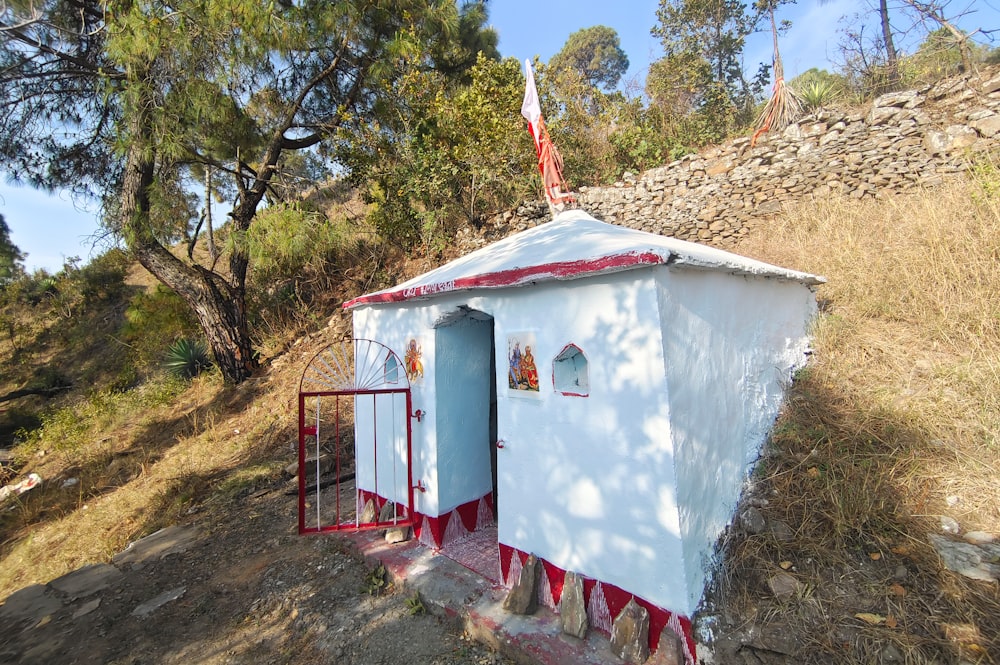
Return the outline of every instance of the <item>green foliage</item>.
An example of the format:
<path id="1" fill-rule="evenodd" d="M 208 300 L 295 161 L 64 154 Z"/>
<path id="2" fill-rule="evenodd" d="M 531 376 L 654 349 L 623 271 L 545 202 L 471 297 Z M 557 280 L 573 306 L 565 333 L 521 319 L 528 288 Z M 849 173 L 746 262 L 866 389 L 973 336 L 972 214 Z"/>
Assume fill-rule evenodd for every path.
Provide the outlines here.
<path id="1" fill-rule="evenodd" d="M 184 382 L 169 377 L 148 382 L 137 388 L 126 391 L 103 390 L 95 392 L 73 403 L 42 414 L 38 428 L 19 430 L 17 437 L 22 443 L 14 450 L 19 459 L 25 459 L 40 449 L 55 450 L 78 450 L 94 442 L 94 432 L 104 431 L 118 423 L 136 419 L 137 415 L 169 403 L 175 399 L 184 388 Z"/>
<path id="2" fill-rule="evenodd" d="M 1000 155 L 990 154 L 985 154 L 980 156 L 971 164 L 970 175 L 973 182 L 976 186 L 973 195 L 973 200 L 991 210 L 995 218 L 1000 218 Z"/>
<path id="3" fill-rule="evenodd" d="M 830 105 L 839 99 L 843 94 L 843 78 L 823 70 L 813 68 L 791 80 L 790 85 L 796 92 L 802 101 L 806 111 L 812 111 Z"/>
<path id="4" fill-rule="evenodd" d="M 167 350 L 164 361 L 164 367 L 171 374 L 178 378 L 191 379 L 195 377 L 205 370 L 211 367 L 211 362 L 207 346 L 200 340 L 193 340 L 182 338 L 173 343 Z"/>
<path id="5" fill-rule="evenodd" d="M 253 266 L 252 281 L 262 286 L 293 277 L 311 264 L 316 265 L 337 252 L 352 236 L 351 228 L 345 219 L 333 220 L 300 204 L 278 204 L 259 212 L 256 222 L 244 235 L 229 235 L 231 243 L 242 243 L 240 249 L 249 257 Z"/>
<path id="6" fill-rule="evenodd" d="M 66 321 L 93 311 L 97 308 L 117 301 L 125 292 L 124 278 L 130 262 L 126 254 L 118 249 L 112 249 L 94 258 L 89 264 L 80 267 L 80 257 L 71 257 L 65 260 L 63 268 L 54 275 L 40 269 L 31 275 L 22 275 L 6 286 L 0 305 L 39 307 L 46 307 L 48 311 Z"/>
<path id="7" fill-rule="evenodd" d="M 571 34 L 560 51 L 553 56 L 548 65 L 552 72 L 571 71 L 594 87 L 602 87 L 606 90 L 611 90 L 617 85 L 630 65 L 625 52 L 621 49 L 619 36 L 613 28 L 599 25 L 577 31 Z"/>
<path id="8" fill-rule="evenodd" d="M 683 51 L 670 54 L 661 59 L 651 63 L 646 82 L 646 92 L 652 102 L 669 115 L 675 117 L 685 116 L 693 112 L 700 102 L 702 90 L 711 78 L 710 63 L 698 54 L 690 51 Z"/>
<path id="9" fill-rule="evenodd" d="M 651 32 L 660 38 L 664 49 L 666 62 L 650 69 L 652 98 L 669 98 L 673 104 L 686 103 L 688 108 L 672 108 L 672 112 L 686 114 L 696 110 L 701 116 L 700 123 L 709 141 L 721 139 L 736 126 L 748 126 L 753 120 L 754 107 L 762 94 L 768 68 L 763 66 L 753 77 L 748 78 L 743 69 L 742 60 L 746 37 L 754 31 L 767 4 L 749 6 L 738 0 L 661 0 L 657 14 L 658 24 Z M 680 81 L 684 81 L 679 93 L 671 93 Z"/>
<path id="10" fill-rule="evenodd" d="M 603 93 L 576 72 L 565 70 L 553 72 L 551 67 L 539 66 L 536 78 L 541 92 L 543 109 L 551 135 L 564 159 L 566 180 L 571 188 L 587 185 L 597 185 L 618 180 L 624 171 L 639 171 L 664 163 L 680 147 L 674 137 L 671 121 L 658 105 L 646 106 L 640 99 L 630 98 L 621 92 Z"/>
<path id="11" fill-rule="evenodd" d="M 430 55 L 434 70 L 449 78 L 455 78 L 466 84 L 470 80 L 469 71 L 476 63 L 480 54 L 487 59 L 497 61 L 501 59 L 497 48 L 499 36 L 495 29 L 486 26 L 488 19 L 488 9 L 486 0 L 469 0 L 462 3 L 459 13 L 456 39 L 445 38 L 436 40 L 431 44 Z"/>
<path id="12" fill-rule="evenodd" d="M 18 247 L 10 241 L 10 230 L 2 214 L 0 214 L 0 289 L 4 288 L 15 279 L 24 274 L 23 261 L 25 257 Z"/>
<path id="13" fill-rule="evenodd" d="M 419 591 L 416 591 L 412 597 L 407 598 L 406 603 L 407 608 L 410 615 L 416 616 L 425 614 L 427 610 L 420 596 Z"/>
<path id="14" fill-rule="evenodd" d="M 661 165 L 670 159 L 673 147 L 650 118 L 655 114 L 655 110 L 648 112 L 640 107 L 633 109 L 635 115 L 625 116 L 630 122 L 619 124 L 609 136 L 609 141 L 614 150 L 614 157 L 616 176 L 625 171 L 640 172 Z M 638 107 L 637 102 L 632 103 Z"/>
<path id="15" fill-rule="evenodd" d="M 810 111 L 816 110 L 824 107 L 830 104 L 836 97 L 836 90 L 831 83 L 823 81 L 815 80 L 806 84 L 798 93 L 803 103 L 805 110 Z"/>
<path id="16" fill-rule="evenodd" d="M 913 54 L 903 59 L 900 67 L 904 85 L 912 85 L 934 82 L 961 72 L 963 67 L 962 44 L 957 36 L 946 28 L 942 27 L 928 34 Z M 988 55 L 988 48 L 968 41 L 968 37 L 964 36 L 964 43 L 969 49 L 974 62 L 984 61 Z"/>
<path id="17" fill-rule="evenodd" d="M 365 198 L 371 205 L 370 219 L 382 236 L 405 245 L 417 242 L 434 243 L 451 236 L 463 220 L 473 224 L 535 193 L 533 149 L 519 112 L 525 83 L 517 60 L 492 61 L 482 55 L 469 72 L 470 84 L 458 86 L 437 73 L 414 69 L 396 81 L 395 92 L 407 111 L 354 133 L 340 156 L 351 168 L 357 183 L 366 185 Z"/>
<path id="18" fill-rule="evenodd" d="M 0 167 L 9 177 L 45 187 L 68 186 L 103 200 L 108 227 L 164 283 L 173 285 L 197 313 L 210 339 L 230 338 L 232 344 L 212 349 L 227 380 L 241 382 L 253 370 L 254 358 L 244 299 L 249 260 L 238 252 L 229 258 L 228 272 L 209 275 L 169 258 L 168 243 L 190 235 L 197 205 L 189 190 L 201 190 L 202 176 L 210 166 L 218 178 L 229 178 L 228 191 L 235 192 L 230 218 L 235 238 L 252 228 L 258 210 L 282 196 L 307 159 L 296 163 L 288 155 L 306 150 L 327 161 L 373 124 L 392 122 L 403 109 L 395 85 L 401 75 L 441 66 L 444 77 L 463 75 L 476 52 L 495 56 L 496 34 L 484 27 L 486 1 L 462 5 L 438 0 L 343 0 L 336 2 L 261 2 L 257 0 L 178 0 L 169 3 L 139 2 L 84 3 L 70 11 L 63 1 L 6 5 L 4 23 L 20 25 L 19 30 L 0 30 L 0 100 L 8 111 L 0 119 Z M 234 285 L 224 293 L 203 288 L 205 279 Z"/>
<path id="19" fill-rule="evenodd" d="M 253 267 L 248 280 L 247 314 L 254 329 L 255 338 L 264 339 L 280 330 L 295 318 L 314 315 L 311 309 L 316 300 L 325 300 L 343 276 L 339 268 L 345 261 L 349 262 L 365 247 L 364 234 L 358 223 L 339 213 L 330 216 L 313 209 L 313 204 L 275 204 L 261 212 L 255 224 L 246 233 L 228 237 L 226 242 L 231 247 L 236 243 L 251 260 Z M 325 184 L 314 196 L 320 203 L 330 191 L 336 198 L 344 183 Z"/>
<path id="20" fill-rule="evenodd" d="M 196 335 L 199 329 L 190 310 L 177 294 L 165 286 L 159 284 L 150 292 L 142 291 L 132 297 L 125 312 L 125 321 L 120 334 L 123 343 L 128 345 L 133 364 L 142 372 L 151 373 L 160 365 L 164 350 L 175 340 Z"/>
<path id="21" fill-rule="evenodd" d="M 363 590 L 369 595 L 374 596 L 378 596 L 385 592 L 389 588 L 390 584 L 387 571 L 384 565 L 380 561 L 376 566 L 365 575 Z"/>
<path id="22" fill-rule="evenodd" d="M 89 306 L 104 303 L 114 302 L 120 299 L 125 292 L 124 278 L 133 262 L 126 252 L 118 248 L 113 248 L 94 258 L 80 269 L 67 274 L 67 277 L 72 277 L 79 290 L 85 305 Z"/>
<path id="23" fill-rule="evenodd" d="M 56 277 L 44 269 L 38 269 L 30 275 L 26 274 L 11 282 L 3 292 L 3 299 L 6 304 L 35 307 L 56 292 L 58 282 Z"/>

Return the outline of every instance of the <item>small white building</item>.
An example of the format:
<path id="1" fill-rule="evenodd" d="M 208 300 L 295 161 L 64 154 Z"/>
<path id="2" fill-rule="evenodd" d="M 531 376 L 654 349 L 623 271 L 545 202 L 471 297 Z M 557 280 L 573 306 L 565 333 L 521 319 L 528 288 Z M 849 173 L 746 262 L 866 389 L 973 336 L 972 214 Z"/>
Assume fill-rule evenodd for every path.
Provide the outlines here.
<path id="1" fill-rule="evenodd" d="M 809 325 L 817 309 L 813 289 L 823 279 L 704 246 L 603 223 L 580 211 L 569 211 L 547 223 L 495 243 L 395 287 L 355 298 L 343 305 L 353 310 L 354 337 L 377 341 L 395 351 L 409 375 L 413 408 L 423 416 L 412 424 L 412 477 L 418 538 L 435 547 L 495 519 L 502 576 L 509 585 L 529 552 L 544 560 L 543 602 L 557 604 L 564 570 L 584 576 L 591 624 L 609 631 L 611 620 L 632 596 L 651 612 L 651 642 L 668 623 L 685 636 L 691 650 L 689 618 L 702 597 L 715 542 L 731 519 L 742 487 L 779 410 L 784 391 L 809 354 Z M 357 440 L 371 439 L 371 420 L 357 419 Z M 404 503 L 404 492 L 382 486 L 380 498 Z M 372 491 L 358 461 L 358 490 Z"/>

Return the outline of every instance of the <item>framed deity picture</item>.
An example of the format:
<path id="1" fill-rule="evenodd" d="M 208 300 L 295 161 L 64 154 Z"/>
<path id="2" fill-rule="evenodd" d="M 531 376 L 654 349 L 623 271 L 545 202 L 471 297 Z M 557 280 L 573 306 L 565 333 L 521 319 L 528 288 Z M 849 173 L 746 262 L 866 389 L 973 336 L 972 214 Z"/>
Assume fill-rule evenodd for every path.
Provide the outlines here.
<path id="1" fill-rule="evenodd" d="M 403 360 L 406 377 L 411 385 L 417 384 L 422 382 L 424 376 L 423 357 L 423 351 L 421 340 L 416 337 L 410 337 L 407 341 Z"/>
<path id="2" fill-rule="evenodd" d="M 534 398 L 540 398 L 540 387 L 539 372 L 535 356 L 536 346 L 535 333 L 528 331 L 512 333 L 507 336 L 507 374 L 508 394 L 512 396 Z"/>

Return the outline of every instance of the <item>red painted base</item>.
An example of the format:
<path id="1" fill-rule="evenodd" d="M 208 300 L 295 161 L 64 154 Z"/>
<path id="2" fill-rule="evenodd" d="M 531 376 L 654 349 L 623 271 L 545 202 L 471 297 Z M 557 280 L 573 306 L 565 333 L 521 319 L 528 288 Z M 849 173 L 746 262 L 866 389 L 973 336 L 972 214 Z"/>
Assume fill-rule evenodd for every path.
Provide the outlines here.
<path id="1" fill-rule="evenodd" d="M 687 663 L 695 663 L 695 647 L 690 618 L 659 607 L 612 584 L 584 577 L 584 594 L 590 626 L 610 636 L 613 619 L 632 598 L 650 614 L 649 645 L 651 652 L 657 648 L 662 630 L 667 626 L 682 639 Z M 449 543 L 459 540 L 470 533 L 494 525 L 491 494 L 465 504 L 437 517 L 414 513 L 414 535 L 423 545 L 438 550 Z M 541 558 L 544 572 L 539 590 L 539 602 L 557 613 L 566 571 Z M 512 586 L 529 554 L 502 543 L 498 543 L 501 582 L 508 587 Z M 370 498 L 375 501 L 376 509 L 380 510 L 386 499 L 365 490 L 358 490 L 358 506 L 363 506 Z"/>
<path id="2" fill-rule="evenodd" d="M 414 511 L 414 535 L 422 544 L 438 550 L 444 545 L 459 539 L 471 532 L 496 524 L 493 518 L 492 494 L 481 498 L 465 503 L 442 515 L 430 516 Z M 357 493 L 358 512 L 360 512 L 369 499 L 374 501 L 377 514 L 388 500 L 368 490 L 359 489 Z"/>
<path id="3" fill-rule="evenodd" d="M 695 660 L 695 646 L 690 619 L 677 613 L 656 606 L 643 599 L 612 584 L 584 577 L 584 594 L 590 626 L 610 636 L 613 617 L 617 616 L 631 599 L 646 609 L 650 616 L 649 645 L 651 652 L 657 648 L 662 630 L 667 626 L 682 639 L 686 661 L 693 664 Z M 564 578 L 566 571 L 541 558 L 544 572 L 539 590 L 539 602 L 556 611 L 562 594 Z M 519 575 L 522 567 L 529 554 L 499 542 L 501 575 L 506 586 L 512 586 Z"/>

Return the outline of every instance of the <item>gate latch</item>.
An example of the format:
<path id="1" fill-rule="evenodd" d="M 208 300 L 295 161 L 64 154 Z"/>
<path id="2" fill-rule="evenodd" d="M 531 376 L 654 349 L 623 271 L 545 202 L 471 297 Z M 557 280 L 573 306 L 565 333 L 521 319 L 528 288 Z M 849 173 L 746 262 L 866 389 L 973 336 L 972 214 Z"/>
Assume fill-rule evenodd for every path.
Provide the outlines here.
<path id="1" fill-rule="evenodd" d="M 421 422 L 423 417 L 427 415 L 425 411 L 418 409 L 413 413 L 411 417 L 415 417 L 418 422 Z"/>
<path id="2" fill-rule="evenodd" d="M 422 479 L 418 479 L 417 484 L 413 488 L 425 494 L 428 488 L 423 484 Z"/>

